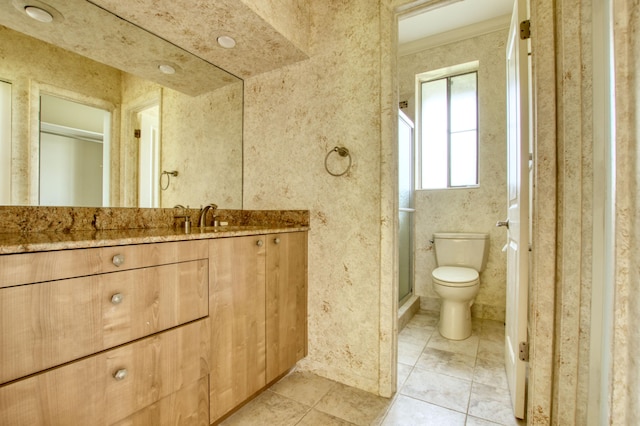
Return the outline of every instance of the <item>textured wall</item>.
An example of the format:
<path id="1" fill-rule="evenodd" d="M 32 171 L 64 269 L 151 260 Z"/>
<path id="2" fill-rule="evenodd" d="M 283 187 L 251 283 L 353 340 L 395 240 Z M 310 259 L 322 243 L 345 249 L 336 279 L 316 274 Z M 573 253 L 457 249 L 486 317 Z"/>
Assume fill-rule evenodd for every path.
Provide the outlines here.
<path id="1" fill-rule="evenodd" d="M 640 349 L 640 300 L 638 288 L 640 281 L 640 210 L 638 204 L 640 197 L 640 171 L 638 142 L 640 138 L 640 112 L 639 108 L 640 78 L 638 70 L 640 66 L 640 14 L 637 1 L 625 0 L 614 2 L 613 14 L 615 19 L 614 29 L 616 73 L 616 147 L 618 151 L 616 163 L 616 222 L 617 258 L 615 286 L 614 332 L 611 350 L 614 369 L 611 375 L 612 387 L 610 398 L 611 408 L 611 424 L 631 424 L 637 421 L 640 414 L 640 360 L 638 356 Z"/>
<path id="2" fill-rule="evenodd" d="M 309 242 L 309 355 L 302 365 L 341 382 L 375 392 L 379 391 L 379 376 L 391 376 L 390 371 L 380 373 L 381 340 L 390 338 L 381 335 L 380 322 L 385 313 L 392 311 L 392 300 L 381 300 L 381 287 L 386 289 L 391 283 L 381 284 L 381 111 L 380 68 L 381 53 L 380 4 L 366 0 L 311 2 L 310 60 L 245 80 L 245 162 L 244 209 L 302 208 L 311 210 L 311 228 Z M 345 146 L 352 152 L 353 164 L 349 173 L 341 177 L 330 176 L 325 170 L 324 163 L 326 153 L 336 145 Z M 329 166 L 338 167 L 336 156 L 331 156 Z M 387 354 L 392 352 L 388 342 Z M 386 305 L 382 313 L 381 302 Z"/>
<path id="3" fill-rule="evenodd" d="M 432 288 L 431 272 L 436 266 L 434 253 L 429 242 L 434 232 L 482 232 L 490 234 L 490 249 L 487 267 L 481 275 L 480 289 L 473 308 L 473 316 L 504 321 L 506 296 L 506 255 L 501 251 L 506 241 L 506 230 L 495 226 L 495 221 L 506 219 L 506 122 L 505 57 L 507 29 L 437 47 L 414 54 L 400 57 L 398 63 L 400 100 L 415 102 L 415 74 L 478 60 L 479 122 L 479 188 L 465 189 L 417 191 L 415 197 L 415 241 L 416 247 L 415 270 L 415 293 L 421 297 L 422 309 L 439 310 L 439 298 Z"/>

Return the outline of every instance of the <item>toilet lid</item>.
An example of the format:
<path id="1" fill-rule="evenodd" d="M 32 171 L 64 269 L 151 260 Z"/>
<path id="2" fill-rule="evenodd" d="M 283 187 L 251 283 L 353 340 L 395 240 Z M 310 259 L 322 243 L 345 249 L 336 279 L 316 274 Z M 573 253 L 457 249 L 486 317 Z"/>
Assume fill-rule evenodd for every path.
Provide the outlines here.
<path id="1" fill-rule="evenodd" d="M 472 268 L 460 267 L 442 266 L 433 270 L 432 274 L 433 278 L 439 281 L 445 285 L 454 286 L 467 286 L 473 284 L 478 280 L 479 276 L 478 272 Z"/>

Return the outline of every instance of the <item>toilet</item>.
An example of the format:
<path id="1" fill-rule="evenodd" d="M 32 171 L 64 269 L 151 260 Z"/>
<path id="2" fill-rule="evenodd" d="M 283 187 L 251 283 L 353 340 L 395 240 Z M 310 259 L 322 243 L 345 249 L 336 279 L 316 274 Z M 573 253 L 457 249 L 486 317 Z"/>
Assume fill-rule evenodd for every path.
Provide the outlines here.
<path id="1" fill-rule="evenodd" d="M 472 330 L 470 309 L 479 290 L 479 273 L 487 266 L 489 235 L 481 233 L 435 233 L 433 239 L 435 250 L 437 266 L 432 272 L 433 288 L 441 299 L 439 331 L 443 337 L 453 340 L 462 340 L 468 338 L 471 334 Z"/>

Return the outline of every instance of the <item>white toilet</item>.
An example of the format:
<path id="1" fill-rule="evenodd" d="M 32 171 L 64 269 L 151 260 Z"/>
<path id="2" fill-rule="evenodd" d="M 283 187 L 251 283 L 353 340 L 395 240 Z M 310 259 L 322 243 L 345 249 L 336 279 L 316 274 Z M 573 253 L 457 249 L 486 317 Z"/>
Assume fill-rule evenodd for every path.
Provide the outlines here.
<path id="1" fill-rule="evenodd" d="M 435 233 L 433 240 L 438 267 L 432 271 L 432 276 L 434 291 L 441 297 L 441 306 L 439 326 L 439 332 L 443 337 L 453 340 L 462 340 L 468 338 L 471 334 L 472 330 L 470 309 L 479 290 L 479 274 L 485 267 L 487 262 L 489 238 L 488 234 L 476 233 Z"/>

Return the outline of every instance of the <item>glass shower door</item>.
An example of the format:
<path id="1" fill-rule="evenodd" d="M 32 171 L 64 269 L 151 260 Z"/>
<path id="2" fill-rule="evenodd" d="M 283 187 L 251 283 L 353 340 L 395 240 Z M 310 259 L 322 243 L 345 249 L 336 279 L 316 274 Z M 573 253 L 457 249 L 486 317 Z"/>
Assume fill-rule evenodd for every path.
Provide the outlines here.
<path id="1" fill-rule="evenodd" d="M 413 283 L 414 273 L 413 269 L 414 247 L 414 182 L 414 127 L 412 122 L 403 112 L 399 110 L 398 144 L 398 150 L 399 218 L 399 232 L 398 236 L 399 248 L 399 287 L 398 296 L 400 305 L 411 296 L 413 289 Z"/>

